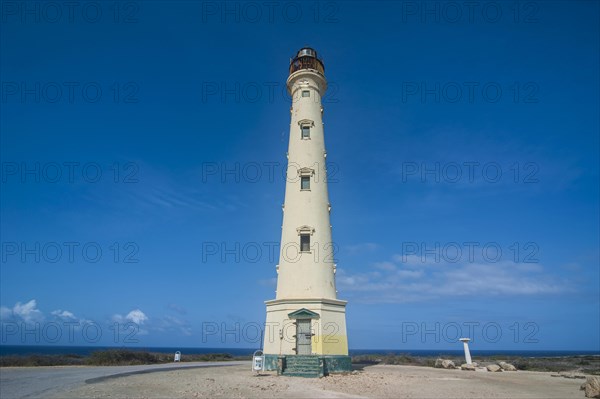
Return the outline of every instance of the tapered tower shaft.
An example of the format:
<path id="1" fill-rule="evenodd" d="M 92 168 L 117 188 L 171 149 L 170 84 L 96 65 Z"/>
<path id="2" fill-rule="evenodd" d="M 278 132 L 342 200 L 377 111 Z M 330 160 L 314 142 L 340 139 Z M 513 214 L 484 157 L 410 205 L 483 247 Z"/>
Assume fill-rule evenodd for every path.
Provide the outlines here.
<path id="1" fill-rule="evenodd" d="M 277 299 L 314 297 L 336 299 L 334 272 L 334 246 L 332 240 L 326 162 L 326 154 L 324 138 L 322 97 L 327 89 L 323 65 L 312 49 L 302 49 L 291 63 L 287 88 L 292 100 L 288 155 L 288 162 L 279 266 L 278 271 Z"/>

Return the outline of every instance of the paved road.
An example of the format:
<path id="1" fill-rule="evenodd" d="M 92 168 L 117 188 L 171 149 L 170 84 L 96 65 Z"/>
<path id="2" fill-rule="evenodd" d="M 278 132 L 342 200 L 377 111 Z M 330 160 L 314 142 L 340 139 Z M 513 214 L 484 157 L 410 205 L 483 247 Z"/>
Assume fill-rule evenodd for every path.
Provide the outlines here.
<path id="1" fill-rule="evenodd" d="M 98 382 L 110 378 L 124 377 L 128 375 L 193 368 L 208 367 L 225 367 L 234 365 L 247 364 L 250 368 L 250 362 L 238 361 L 230 361 L 226 362 L 191 362 L 154 365 L 128 366 L 67 366 L 45 367 L 18 367 L 0 368 L 0 399 L 25 398 L 41 398 L 56 394 L 63 391 L 67 391 L 84 384 Z"/>

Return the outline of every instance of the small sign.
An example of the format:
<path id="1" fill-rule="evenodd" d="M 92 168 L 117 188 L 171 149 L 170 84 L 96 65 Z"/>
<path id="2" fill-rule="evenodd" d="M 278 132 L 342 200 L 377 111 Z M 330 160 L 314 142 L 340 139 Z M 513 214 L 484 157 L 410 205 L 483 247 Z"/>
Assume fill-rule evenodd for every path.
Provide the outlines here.
<path id="1" fill-rule="evenodd" d="M 264 368 L 264 356 L 262 351 L 258 350 L 254 352 L 253 356 L 252 367 L 254 371 L 259 372 L 263 370 Z"/>
<path id="2" fill-rule="evenodd" d="M 174 358 L 174 362 L 180 362 L 181 360 L 181 353 L 180 351 L 176 351 L 175 354 Z"/>

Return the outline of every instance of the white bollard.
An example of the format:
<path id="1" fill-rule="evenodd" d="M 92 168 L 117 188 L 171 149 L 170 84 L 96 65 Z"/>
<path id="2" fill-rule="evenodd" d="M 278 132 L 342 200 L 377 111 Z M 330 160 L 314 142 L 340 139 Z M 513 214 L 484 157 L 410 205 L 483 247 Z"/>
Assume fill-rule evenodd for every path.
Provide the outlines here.
<path id="1" fill-rule="evenodd" d="M 471 365 L 472 363 L 472 361 L 469 348 L 468 343 L 470 340 L 470 338 L 460 338 L 461 339 L 459 340 L 463 342 L 464 350 L 465 354 L 466 364 Z"/>

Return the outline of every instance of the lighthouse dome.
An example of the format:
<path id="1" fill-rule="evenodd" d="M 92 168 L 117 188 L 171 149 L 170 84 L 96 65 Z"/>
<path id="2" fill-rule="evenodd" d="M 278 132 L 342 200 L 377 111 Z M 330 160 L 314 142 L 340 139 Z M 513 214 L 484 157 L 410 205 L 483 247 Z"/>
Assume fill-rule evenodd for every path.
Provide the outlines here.
<path id="1" fill-rule="evenodd" d="M 300 49 L 297 54 L 297 57 L 308 56 L 317 57 L 317 55 L 316 51 L 312 48 L 308 47 L 303 47 L 305 48 Z"/>

